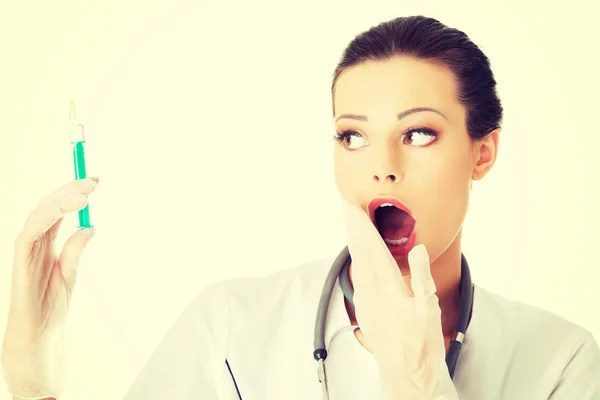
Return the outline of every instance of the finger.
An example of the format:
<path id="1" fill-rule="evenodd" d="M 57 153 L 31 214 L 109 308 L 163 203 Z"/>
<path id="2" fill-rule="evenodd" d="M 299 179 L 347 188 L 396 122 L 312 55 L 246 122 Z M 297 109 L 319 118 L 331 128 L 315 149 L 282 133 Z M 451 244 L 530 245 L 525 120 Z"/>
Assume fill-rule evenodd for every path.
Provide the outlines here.
<path id="1" fill-rule="evenodd" d="M 87 196 L 93 192 L 99 182 L 99 177 L 92 177 L 86 179 L 76 180 L 69 182 L 42 199 L 38 205 L 38 210 L 41 209 L 47 205 L 53 206 L 52 203 L 62 198 L 75 194 L 82 194 Z M 61 226 L 63 221 L 62 217 L 59 217 L 56 222 L 51 225 L 51 227 L 47 230 L 52 240 L 55 239 Z"/>
<path id="2" fill-rule="evenodd" d="M 87 195 L 91 194 L 96 188 L 99 181 L 99 177 L 91 177 L 93 178 L 79 179 L 74 180 L 60 187 L 43 198 L 40 202 L 42 204 L 48 203 L 66 196 L 77 193 Z"/>
<path id="3" fill-rule="evenodd" d="M 408 288 L 404 282 L 397 264 L 378 231 L 366 212 L 356 205 L 348 201 L 344 200 L 343 205 L 347 229 L 348 241 L 348 246 L 352 259 L 354 265 L 359 267 L 354 269 L 360 274 L 367 274 L 378 282 L 385 281 L 400 280 L 405 294 L 410 294 Z"/>
<path id="4" fill-rule="evenodd" d="M 57 236 L 59 230 L 64 220 L 63 218 L 59 218 L 55 224 L 50 228 L 48 232 L 52 240 L 55 240 Z M 83 184 L 83 191 L 79 190 L 84 194 L 88 194 L 88 195 L 95 190 L 95 186 L 93 183 L 91 184 L 92 190 L 90 191 L 88 190 L 86 181 Z M 90 177 L 89 179 L 96 183 L 96 184 L 99 183 L 99 177 Z M 56 194 L 57 196 L 61 193 L 60 189 Z M 68 184 L 64 186 L 68 186 L 70 184 Z M 82 181 L 84 180 L 79 180 Z"/>
<path id="5" fill-rule="evenodd" d="M 87 197 L 83 194 L 71 194 L 47 204 L 40 204 L 29 216 L 22 231 L 18 236 L 15 244 L 16 250 L 21 257 L 29 253 L 33 244 L 67 213 L 81 210 L 87 205 L 88 201 Z"/>
<path id="6" fill-rule="evenodd" d="M 53 242 L 56 238 L 64 220 L 65 219 L 61 217 L 52 225 L 48 231 L 48 233 L 52 241 L 53 239 Z"/>
<path id="7" fill-rule="evenodd" d="M 59 259 L 59 263 L 63 277 L 68 288 L 71 292 L 75 285 L 80 258 L 83 250 L 89 241 L 95 234 L 95 228 L 83 228 L 76 232 L 66 241 Z"/>
<path id="8" fill-rule="evenodd" d="M 342 203 L 345 219 L 349 234 L 357 234 L 361 236 L 369 235 L 373 236 L 374 234 L 378 236 L 377 230 L 365 211 L 357 205 L 344 199 Z"/>
<path id="9" fill-rule="evenodd" d="M 435 283 L 432 277 L 429 258 L 425 245 L 419 244 L 414 247 L 409 253 L 408 260 L 411 273 L 411 286 L 414 296 L 421 299 L 428 299 L 432 296 L 435 295 L 436 289 Z"/>
<path id="10" fill-rule="evenodd" d="M 349 249 L 354 250 L 353 260 L 368 261 L 377 251 L 382 252 L 384 246 L 386 251 L 388 246 L 386 246 L 374 225 L 366 213 L 358 206 L 344 199 L 343 204 L 344 215 L 346 226 L 346 230 Z"/>

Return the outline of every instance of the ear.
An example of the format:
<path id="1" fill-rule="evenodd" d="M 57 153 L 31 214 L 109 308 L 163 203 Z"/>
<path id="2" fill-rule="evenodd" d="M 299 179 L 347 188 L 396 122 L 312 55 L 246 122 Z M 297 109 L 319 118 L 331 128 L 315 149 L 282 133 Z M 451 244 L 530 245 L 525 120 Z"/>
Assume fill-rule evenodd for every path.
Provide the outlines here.
<path id="1" fill-rule="evenodd" d="M 497 156 L 499 140 L 500 128 L 498 128 L 481 139 L 475 140 L 473 143 L 473 165 L 472 180 L 480 180 L 490 171 L 496 160 Z"/>

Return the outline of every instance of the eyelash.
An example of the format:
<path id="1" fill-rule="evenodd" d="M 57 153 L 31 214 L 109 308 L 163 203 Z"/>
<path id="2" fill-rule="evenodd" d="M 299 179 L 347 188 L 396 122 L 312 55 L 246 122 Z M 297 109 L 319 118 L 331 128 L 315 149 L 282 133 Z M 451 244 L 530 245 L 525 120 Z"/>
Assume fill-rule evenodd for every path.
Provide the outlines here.
<path id="1" fill-rule="evenodd" d="M 335 132 L 334 139 L 338 144 L 342 142 L 348 138 L 354 136 L 362 136 L 357 132 L 353 130 L 346 130 L 340 133 Z M 434 130 L 427 128 L 411 128 L 403 133 L 404 136 L 413 133 L 417 132 L 424 133 L 433 137 L 437 139 L 438 134 Z"/>
<path id="2" fill-rule="evenodd" d="M 346 130 L 341 133 L 337 132 L 334 136 L 334 140 L 338 143 L 340 143 L 348 138 L 352 136 L 359 136 L 361 135 L 357 132 L 352 130 Z"/>

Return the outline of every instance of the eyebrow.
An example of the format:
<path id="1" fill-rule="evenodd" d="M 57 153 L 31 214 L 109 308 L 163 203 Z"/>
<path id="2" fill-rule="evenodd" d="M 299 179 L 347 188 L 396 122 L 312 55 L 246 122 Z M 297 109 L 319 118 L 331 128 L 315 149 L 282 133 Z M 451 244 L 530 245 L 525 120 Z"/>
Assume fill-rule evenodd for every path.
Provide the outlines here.
<path id="1" fill-rule="evenodd" d="M 433 112 L 441 115 L 444 119 L 448 119 L 443 113 L 436 109 L 428 107 L 417 107 L 402 112 L 397 115 L 397 119 L 400 120 L 404 118 L 409 115 L 420 112 Z M 368 121 L 368 117 L 364 115 L 350 114 L 342 114 L 335 119 L 336 123 L 340 119 L 352 119 L 362 121 Z"/>

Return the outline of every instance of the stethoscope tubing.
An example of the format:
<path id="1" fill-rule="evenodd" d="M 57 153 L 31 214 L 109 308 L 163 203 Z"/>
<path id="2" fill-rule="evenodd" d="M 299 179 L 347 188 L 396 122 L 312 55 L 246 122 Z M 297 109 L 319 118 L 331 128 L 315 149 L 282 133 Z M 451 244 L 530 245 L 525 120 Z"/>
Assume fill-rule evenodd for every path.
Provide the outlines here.
<path id="1" fill-rule="evenodd" d="M 352 260 L 347 246 L 345 246 L 335 259 L 326 277 L 321 294 L 316 315 L 314 331 L 314 348 L 313 357 L 318 363 L 318 378 L 321 384 L 323 399 L 329 400 L 329 396 L 324 362 L 328 356 L 325 343 L 325 332 L 328 309 L 335 285 L 339 278 L 345 298 L 353 305 L 353 291 L 349 282 L 348 269 Z M 451 378 L 453 378 L 458 358 L 466 332 L 473 304 L 473 288 L 470 271 L 466 258 L 461 253 L 461 301 L 455 334 L 446 356 L 446 362 Z M 238 397 L 242 400 L 241 394 L 228 360 L 226 360 L 226 365 L 233 380 Z"/>
<path id="2" fill-rule="evenodd" d="M 313 357 L 318 363 L 318 376 L 323 388 L 325 399 L 326 386 L 325 361 L 327 357 L 327 352 L 325 342 L 325 328 L 330 300 L 337 280 L 339 279 L 342 290 L 346 299 L 353 305 L 353 290 L 349 281 L 349 266 L 352 260 L 347 246 L 345 246 L 335 259 L 329 271 L 323 286 L 315 320 Z M 458 358 L 466 332 L 473 304 L 473 288 L 469 266 L 465 256 L 461 252 L 461 280 L 460 291 L 461 295 L 460 308 L 454 335 L 445 359 L 451 378 L 453 378 Z"/>

